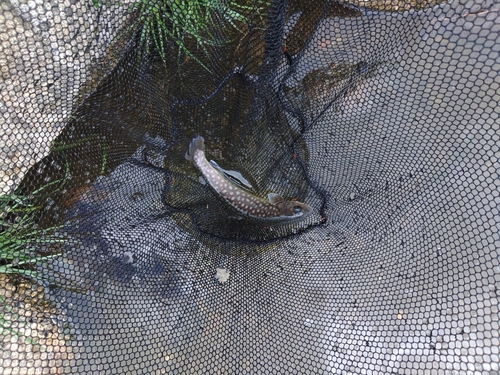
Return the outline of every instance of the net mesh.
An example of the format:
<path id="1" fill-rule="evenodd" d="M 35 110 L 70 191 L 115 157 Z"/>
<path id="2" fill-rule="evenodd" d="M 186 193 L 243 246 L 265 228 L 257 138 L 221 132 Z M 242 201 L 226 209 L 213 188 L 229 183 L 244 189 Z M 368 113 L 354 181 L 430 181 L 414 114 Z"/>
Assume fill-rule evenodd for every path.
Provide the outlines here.
<path id="1" fill-rule="evenodd" d="M 1 366 L 3 374 L 248 374 L 495 374 L 499 373 L 499 138 L 500 4 L 495 1 L 403 2 L 269 1 L 127 1 L 122 4 L 85 0 L 11 0 L 0 3 L 0 176 L 1 202 L 0 312 Z M 207 159 L 236 174 L 252 195 L 266 199 L 269 192 L 312 206 L 312 214 L 301 220 L 279 222 L 251 220 L 226 203 L 185 156 L 192 139 L 200 134 L 205 140 Z"/>

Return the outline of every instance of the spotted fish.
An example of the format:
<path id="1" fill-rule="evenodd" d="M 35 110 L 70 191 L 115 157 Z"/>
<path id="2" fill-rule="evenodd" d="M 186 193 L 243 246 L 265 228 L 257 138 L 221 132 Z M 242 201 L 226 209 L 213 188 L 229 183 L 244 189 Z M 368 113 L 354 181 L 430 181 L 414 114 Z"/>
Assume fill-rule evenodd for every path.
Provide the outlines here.
<path id="1" fill-rule="evenodd" d="M 188 151 L 185 156 L 187 160 L 191 161 L 199 170 L 212 189 L 225 201 L 243 216 L 252 219 L 275 222 L 288 221 L 305 218 L 312 213 L 312 208 L 306 204 L 295 201 L 286 201 L 280 195 L 273 193 L 268 194 L 268 201 L 250 193 L 225 177 L 220 168 L 215 168 L 213 164 L 208 161 L 205 156 L 205 152 L 204 137 L 198 136 L 191 141 Z"/>

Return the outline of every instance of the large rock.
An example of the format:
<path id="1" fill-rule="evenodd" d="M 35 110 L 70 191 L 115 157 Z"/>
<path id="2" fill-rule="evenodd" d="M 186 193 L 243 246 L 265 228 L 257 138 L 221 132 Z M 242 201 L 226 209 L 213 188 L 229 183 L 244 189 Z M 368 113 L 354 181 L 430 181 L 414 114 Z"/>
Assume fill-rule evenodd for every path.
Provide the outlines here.
<path id="1" fill-rule="evenodd" d="M 62 130 L 68 117 L 84 96 L 94 88 L 99 79 L 116 59 L 109 60 L 109 49 L 116 39 L 117 31 L 126 18 L 123 11 L 116 8 L 94 8 L 91 0 L 66 0 L 54 1 L 32 0 L 5 0 L 0 3 L 0 188 L 0 195 L 12 192 L 30 167 L 49 153 L 52 142 Z"/>

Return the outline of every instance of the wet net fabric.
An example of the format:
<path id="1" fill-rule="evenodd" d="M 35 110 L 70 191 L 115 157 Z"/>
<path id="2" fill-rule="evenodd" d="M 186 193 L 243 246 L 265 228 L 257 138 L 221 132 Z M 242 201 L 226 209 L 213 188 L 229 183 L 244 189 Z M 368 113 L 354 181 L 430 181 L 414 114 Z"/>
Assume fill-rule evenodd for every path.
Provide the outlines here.
<path id="1" fill-rule="evenodd" d="M 499 137 L 500 5 L 495 1 L 404 4 L 315 2 L 242 2 L 245 16 L 235 27 L 224 16 L 214 17 L 208 33 L 221 43 L 201 45 L 187 37 L 184 50 L 168 38 L 160 48 L 154 37 L 143 39 L 145 24 L 136 27 L 140 14 L 127 7 L 88 2 L 2 2 L 0 22 L 1 194 L 17 193 L 25 204 L 41 208 L 33 214 L 38 236 L 26 248 L 36 261 L 15 264 L 24 273 L 1 273 L 1 367 L 4 373 L 129 374 L 496 374 L 500 371 L 499 334 Z M 277 224 L 243 219 L 223 202 L 184 155 L 192 139 L 200 134 L 205 138 L 207 158 L 247 178 L 253 194 L 263 198 L 272 192 L 310 205 L 314 212 L 307 219 Z M 3 212 L 2 232 L 19 221 L 19 211 Z M 12 271 L 12 261 L 3 255 L 1 266 Z"/>

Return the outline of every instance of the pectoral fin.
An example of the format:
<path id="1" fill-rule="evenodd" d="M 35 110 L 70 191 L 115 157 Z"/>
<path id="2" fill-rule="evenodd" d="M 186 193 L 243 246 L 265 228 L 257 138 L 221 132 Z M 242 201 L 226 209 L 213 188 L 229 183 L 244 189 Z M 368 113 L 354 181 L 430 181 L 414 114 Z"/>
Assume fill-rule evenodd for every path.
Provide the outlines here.
<path id="1" fill-rule="evenodd" d="M 232 182 L 236 182 L 237 183 L 241 186 L 251 189 L 252 189 L 252 186 L 248 180 L 244 178 L 242 174 L 239 172 L 231 170 L 226 170 L 219 166 L 215 161 L 211 160 L 210 159 L 210 164 L 216 169 L 220 172 L 228 179 Z"/>
<path id="2" fill-rule="evenodd" d="M 284 201 L 284 200 L 280 195 L 273 193 L 269 193 L 268 195 L 268 199 L 270 203 L 274 205 L 276 204 L 283 203 Z"/>

